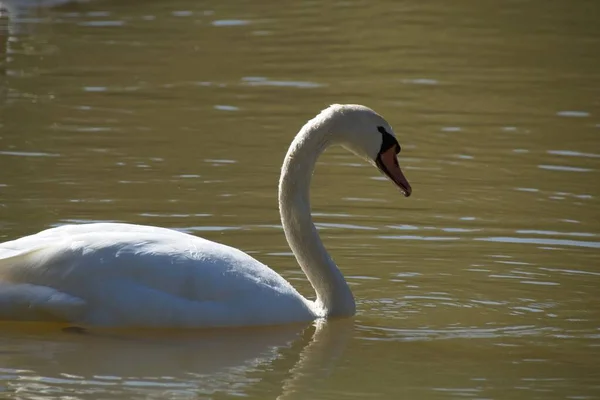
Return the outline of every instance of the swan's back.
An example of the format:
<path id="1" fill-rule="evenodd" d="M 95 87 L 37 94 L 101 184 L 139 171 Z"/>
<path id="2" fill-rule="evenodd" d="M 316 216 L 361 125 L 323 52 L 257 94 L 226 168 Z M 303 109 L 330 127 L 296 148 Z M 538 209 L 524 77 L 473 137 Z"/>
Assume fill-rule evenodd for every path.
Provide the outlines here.
<path id="1" fill-rule="evenodd" d="M 97 224 L 62 226 L 0 245 L 0 294 L 1 306 L 5 284 L 27 284 L 30 294 L 34 287 L 49 288 L 78 301 L 86 305 L 81 313 L 81 322 L 105 325 L 197 326 L 256 325 L 285 322 L 315 318 L 310 306 L 289 283 L 272 270 L 240 250 L 170 229 L 126 224 L 101 223 Z"/>

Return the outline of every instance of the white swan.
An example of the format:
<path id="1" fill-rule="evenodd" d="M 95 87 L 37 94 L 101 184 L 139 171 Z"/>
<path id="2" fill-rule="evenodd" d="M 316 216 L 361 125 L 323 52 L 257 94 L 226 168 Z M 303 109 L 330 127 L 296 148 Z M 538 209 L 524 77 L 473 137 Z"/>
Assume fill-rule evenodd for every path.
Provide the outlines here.
<path id="1" fill-rule="evenodd" d="M 410 196 L 411 189 L 398 164 L 397 157 L 400 147 L 389 124 L 371 109 L 358 105 L 332 105 L 304 125 L 291 144 L 283 163 L 279 185 L 279 202 L 281 218 L 287 240 L 299 264 L 316 292 L 316 301 L 310 301 L 302 296 L 282 277 L 265 265 L 238 249 L 166 228 L 116 223 L 101 223 L 63 226 L 46 230 L 36 234 L 0 244 L 0 320 L 60 321 L 85 325 L 153 327 L 201 327 L 271 325 L 307 321 L 327 317 L 350 316 L 356 312 L 354 298 L 341 273 L 323 246 L 310 215 L 309 186 L 317 157 L 330 145 L 339 144 L 375 165 L 397 185 L 405 196 Z"/>

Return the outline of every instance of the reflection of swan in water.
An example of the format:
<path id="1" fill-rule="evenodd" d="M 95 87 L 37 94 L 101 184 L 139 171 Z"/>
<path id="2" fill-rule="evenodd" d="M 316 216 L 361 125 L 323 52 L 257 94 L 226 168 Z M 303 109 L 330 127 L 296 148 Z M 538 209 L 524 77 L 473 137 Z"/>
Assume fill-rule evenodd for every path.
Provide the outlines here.
<path id="1" fill-rule="evenodd" d="M 269 392 L 269 398 L 275 398 L 273 388 L 278 388 L 280 400 L 293 398 L 307 387 L 314 388 L 320 379 L 329 375 L 353 331 L 353 320 L 338 320 L 308 325 L 292 325 L 264 328 L 188 331 L 92 331 L 85 335 L 58 333 L 53 326 L 37 325 L 40 330 L 22 325 L 1 324 L 0 365 L 8 387 L 23 394 L 40 389 L 40 384 L 45 385 L 49 391 L 62 391 L 66 396 L 68 390 L 94 390 L 99 392 L 132 394 L 139 390 L 146 392 L 150 388 L 154 391 L 178 390 L 199 393 L 223 393 L 236 394 Z"/>
<path id="2" fill-rule="evenodd" d="M 355 314 L 354 298 L 342 274 L 326 250 L 313 223 L 310 210 L 309 187 L 317 159 L 328 146 L 340 145 L 378 168 L 390 178 L 405 196 L 410 196 L 411 189 L 400 168 L 397 157 L 400 147 L 388 122 L 378 114 L 365 106 L 336 104 L 329 107 L 305 124 L 291 143 L 282 167 L 279 188 L 279 209 L 286 238 L 301 268 L 316 292 L 316 301 L 307 300 L 285 279 L 267 266 L 240 250 L 177 231 L 158 227 L 111 223 L 61 226 L 12 241 L 0 244 L 0 317 L 6 319 L 20 319 L 66 321 L 88 325 L 154 327 L 202 327 L 268 325 L 302 322 L 328 317 L 347 317 Z"/>
<path id="3" fill-rule="evenodd" d="M 276 400 L 284 400 L 292 398 L 297 394 L 301 394 L 305 391 L 304 387 L 308 386 L 313 390 L 318 387 L 320 381 L 332 374 L 336 362 L 342 355 L 348 341 L 352 335 L 354 325 L 352 320 L 336 320 L 327 322 L 321 321 L 317 323 L 317 329 L 310 343 L 300 352 L 298 360 L 290 370 L 289 377 L 282 382 L 282 387 L 281 394 Z M 299 396 L 303 399 L 308 398 L 307 396 Z"/>

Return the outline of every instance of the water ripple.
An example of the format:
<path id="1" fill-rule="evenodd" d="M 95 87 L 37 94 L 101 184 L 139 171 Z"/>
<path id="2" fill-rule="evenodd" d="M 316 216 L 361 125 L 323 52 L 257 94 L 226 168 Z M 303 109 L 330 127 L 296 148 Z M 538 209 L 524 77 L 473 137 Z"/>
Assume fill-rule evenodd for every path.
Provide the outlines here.
<path id="1" fill-rule="evenodd" d="M 12 151 L 0 151 L 0 155 L 16 156 L 25 157 L 60 157 L 60 154 L 53 153 L 39 152 L 34 152 Z"/>
<path id="2" fill-rule="evenodd" d="M 556 113 L 557 116 L 566 117 L 578 117 L 580 118 L 585 117 L 589 117 L 591 113 L 584 111 L 576 111 L 567 110 L 563 111 L 560 111 Z"/>
<path id="3" fill-rule="evenodd" d="M 78 23 L 78 25 L 82 26 L 95 27 L 119 27 L 125 25 L 125 21 L 119 20 L 106 20 L 102 21 L 87 21 Z"/>
<path id="4" fill-rule="evenodd" d="M 532 325 L 522 326 L 516 326 L 493 328 L 457 328 L 435 329 L 400 329 L 383 327 L 359 326 L 357 327 L 361 330 L 375 333 L 376 337 L 371 336 L 367 337 L 363 336 L 362 339 L 369 340 L 390 340 L 413 341 L 445 340 L 450 339 L 475 339 L 488 338 L 517 337 L 538 335 L 545 332 L 554 332 L 555 328 L 540 328 Z"/>
<path id="5" fill-rule="evenodd" d="M 415 79 L 406 79 L 402 81 L 403 83 L 419 85 L 438 85 L 439 81 L 434 79 L 422 78 L 417 78 Z"/>
<path id="6" fill-rule="evenodd" d="M 538 168 L 548 170 L 556 171 L 577 172 L 589 172 L 594 170 L 589 168 L 573 167 L 569 166 L 551 165 L 538 165 Z"/>
<path id="7" fill-rule="evenodd" d="M 240 110 L 240 108 L 235 106 L 229 105 L 216 105 L 215 104 L 214 109 L 222 111 L 236 111 Z"/>
<path id="8" fill-rule="evenodd" d="M 211 23 L 214 26 L 220 27 L 231 26 L 239 26 L 248 25 L 250 22 L 246 20 L 233 19 L 229 19 L 227 20 L 216 20 Z"/>
<path id="9" fill-rule="evenodd" d="M 193 12 L 192 11 L 182 10 L 180 11 L 173 11 L 171 14 L 174 16 L 179 17 L 183 17 L 192 16 L 193 14 Z"/>
<path id="10" fill-rule="evenodd" d="M 326 85 L 318 83 L 307 81 L 288 81 L 274 80 L 270 80 L 264 77 L 246 77 L 242 79 L 242 80 L 245 85 L 252 86 L 277 86 L 286 87 L 309 88 L 316 88 L 321 87 Z"/>
<path id="11" fill-rule="evenodd" d="M 576 151 L 564 150 L 548 150 L 547 152 L 548 154 L 564 156 L 580 157 L 595 158 L 600 158 L 600 154 L 589 153 L 585 153 Z"/>
<path id="12" fill-rule="evenodd" d="M 556 239 L 534 238 L 499 237 L 484 237 L 480 238 L 475 238 L 472 240 L 480 241 L 525 244 L 547 245 L 556 246 L 570 246 L 590 248 L 600 248 L 600 242 L 589 241 L 571 240 Z"/>
<path id="13" fill-rule="evenodd" d="M 410 240 L 433 241 L 446 241 L 459 240 L 459 237 L 442 237 L 428 236 L 406 235 L 380 235 L 379 238 L 383 239 L 406 240 Z"/>
<path id="14" fill-rule="evenodd" d="M 560 232 L 556 231 L 536 230 L 517 230 L 516 233 L 523 234 L 527 234 L 550 235 L 555 235 L 585 237 L 594 237 L 599 235 L 594 233 L 582 232 Z"/>

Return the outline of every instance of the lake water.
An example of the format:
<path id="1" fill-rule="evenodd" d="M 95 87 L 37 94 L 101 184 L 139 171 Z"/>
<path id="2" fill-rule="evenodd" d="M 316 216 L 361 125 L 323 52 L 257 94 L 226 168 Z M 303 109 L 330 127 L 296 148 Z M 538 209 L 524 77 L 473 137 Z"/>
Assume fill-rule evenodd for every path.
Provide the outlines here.
<path id="1" fill-rule="evenodd" d="M 58 225 L 96 221 L 119 221 L 172 227 L 243 249 L 279 272 L 309 297 L 313 293 L 288 249 L 279 221 L 276 192 L 280 165 L 289 143 L 301 125 L 330 103 L 358 103 L 370 106 L 390 120 L 403 146 L 400 161 L 414 190 L 407 200 L 375 170 L 341 149 L 331 149 L 319 160 L 311 194 L 315 221 L 327 247 L 351 285 L 357 301 L 357 317 L 320 325 L 186 332 L 169 331 L 65 332 L 53 325 L 0 323 L 0 398 L 15 399 L 419 399 L 598 399 L 600 392 L 600 5 L 597 1 L 379 1 L 302 2 L 128 1 L 109 0 L 41 8 L 21 4 L 0 21 L 0 242 Z"/>

